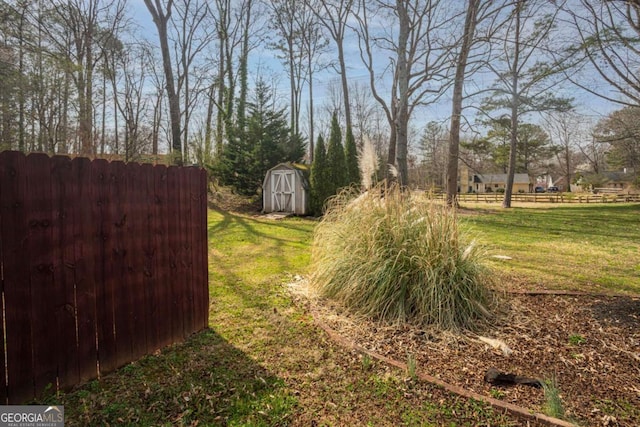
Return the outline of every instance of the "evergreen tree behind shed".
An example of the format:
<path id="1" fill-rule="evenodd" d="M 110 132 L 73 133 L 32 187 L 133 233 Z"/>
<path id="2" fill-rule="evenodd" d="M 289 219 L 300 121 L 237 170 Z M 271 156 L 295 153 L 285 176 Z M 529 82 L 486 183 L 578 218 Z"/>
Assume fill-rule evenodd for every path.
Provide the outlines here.
<path id="1" fill-rule="evenodd" d="M 253 195 L 259 191 L 266 173 L 270 169 L 280 163 L 293 162 L 299 162 L 303 157 L 306 151 L 304 141 L 299 134 L 292 135 L 284 110 L 275 108 L 270 89 L 263 81 L 258 81 L 253 102 L 249 104 L 249 112 L 246 122 L 246 128 L 241 137 L 231 138 L 224 149 L 220 163 L 216 171 L 222 183 L 231 186 L 241 194 Z"/>
<path id="2" fill-rule="evenodd" d="M 334 111 L 332 118 L 331 129 L 327 151 L 328 177 L 328 183 L 331 190 L 330 194 L 336 194 L 339 189 L 348 185 L 347 179 L 345 154 L 342 142 L 342 137 L 340 127 L 338 121 L 337 115 Z"/>
<path id="3" fill-rule="evenodd" d="M 310 210 L 313 215 L 321 215 L 323 210 L 323 205 L 325 200 L 332 195 L 331 190 L 330 191 L 327 157 L 324 140 L 320 135 L 317 140 L 314 152 L 314 159 L 311 167 L 310 182 L 311 191 L 310 202 Z"/>
<path id="4" fill-rule="evenodd" d="M 350 128 L 348 128 L 345 143 L 345 155 L 347 179 L 347 185 L 354 185 L 360 188 L 361 182 L 360 170 L 358 160 L 358 154 L 354 136 Z"/>

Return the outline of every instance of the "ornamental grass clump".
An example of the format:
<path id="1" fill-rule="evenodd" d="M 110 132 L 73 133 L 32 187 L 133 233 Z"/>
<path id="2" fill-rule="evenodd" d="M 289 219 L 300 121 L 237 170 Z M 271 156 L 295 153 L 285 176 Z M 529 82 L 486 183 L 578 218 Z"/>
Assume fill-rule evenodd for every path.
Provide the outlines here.
<path id="1" fill-rule="evenodd" d="M 489 316 L 490 294 L 487 288 L 488 273 L 482 262 L 483 252 L 460 226 L 455 211 L 422 195 L 413 195 L 393 187 L 379 187 L 359 195 L 352 190 L 341 193 L 329 202 L 323 220 L 316 228 L 312 250 L 312 283 L 322 295 L 340 301 L 352 312 L 390 323 L 412 323 L 420 325 L 431 324 L 447 330 L 472 329 L 480 319 Z"/>

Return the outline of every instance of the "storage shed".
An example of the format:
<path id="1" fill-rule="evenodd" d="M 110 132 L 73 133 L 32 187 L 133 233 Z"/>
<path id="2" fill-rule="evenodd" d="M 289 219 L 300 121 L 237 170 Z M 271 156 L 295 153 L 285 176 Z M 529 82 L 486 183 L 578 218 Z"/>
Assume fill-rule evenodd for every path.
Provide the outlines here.
<path id="1" fill-rule="evenodd" d="M 298 215 L 306 215 L 308 211 L 309 187 L 304 167 L 286 163 L 281 163 L 269 170 L 266 174 L 263 184 L 263 209 L 264 213 L 279 212 L 292 213 Z"/>

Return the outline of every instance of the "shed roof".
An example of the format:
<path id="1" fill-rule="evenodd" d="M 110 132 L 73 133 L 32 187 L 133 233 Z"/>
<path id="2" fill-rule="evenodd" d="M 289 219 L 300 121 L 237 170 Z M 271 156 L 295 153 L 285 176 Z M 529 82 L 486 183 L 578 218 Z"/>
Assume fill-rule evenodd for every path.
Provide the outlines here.
<path id="1" fill-rule="evenodd" d="M 303 164 L 299 164 L 286 162 L 287 163 L 280 163 L 269 169 L 269 171 L 274 170 L 279 170 L 284 169 L 295 170 L 300 171 L 304 173 L 308 172 L 308 166 Z"/>

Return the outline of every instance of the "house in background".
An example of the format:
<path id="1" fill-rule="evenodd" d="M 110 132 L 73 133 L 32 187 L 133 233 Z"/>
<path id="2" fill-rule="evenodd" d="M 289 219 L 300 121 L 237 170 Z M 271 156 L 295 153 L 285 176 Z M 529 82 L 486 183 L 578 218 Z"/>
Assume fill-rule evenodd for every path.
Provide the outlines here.
<path id="1" fill-rule="evenodd" d="M 473 176 L 472 184 L 473 192 L 482 193 L 503 192 L 506 188 L 507 174 L 477 174 Z M 513 193 L 528 193 L 533 191 L 533 184 L 528 174 L 515 174 L 512 190 Z"/>
<path id="2" fill-rule="evenodd" d="M 576 184 L 571 184 L 572 191 L 590 191 L 604 193 L 622 193 L 638 191 L 634 184 L 637 175 L 631 170 L 626 168 L 621 171 L 605 171 L 598 174 L 591 172 L 583 172 L 579 174 Z"/>

